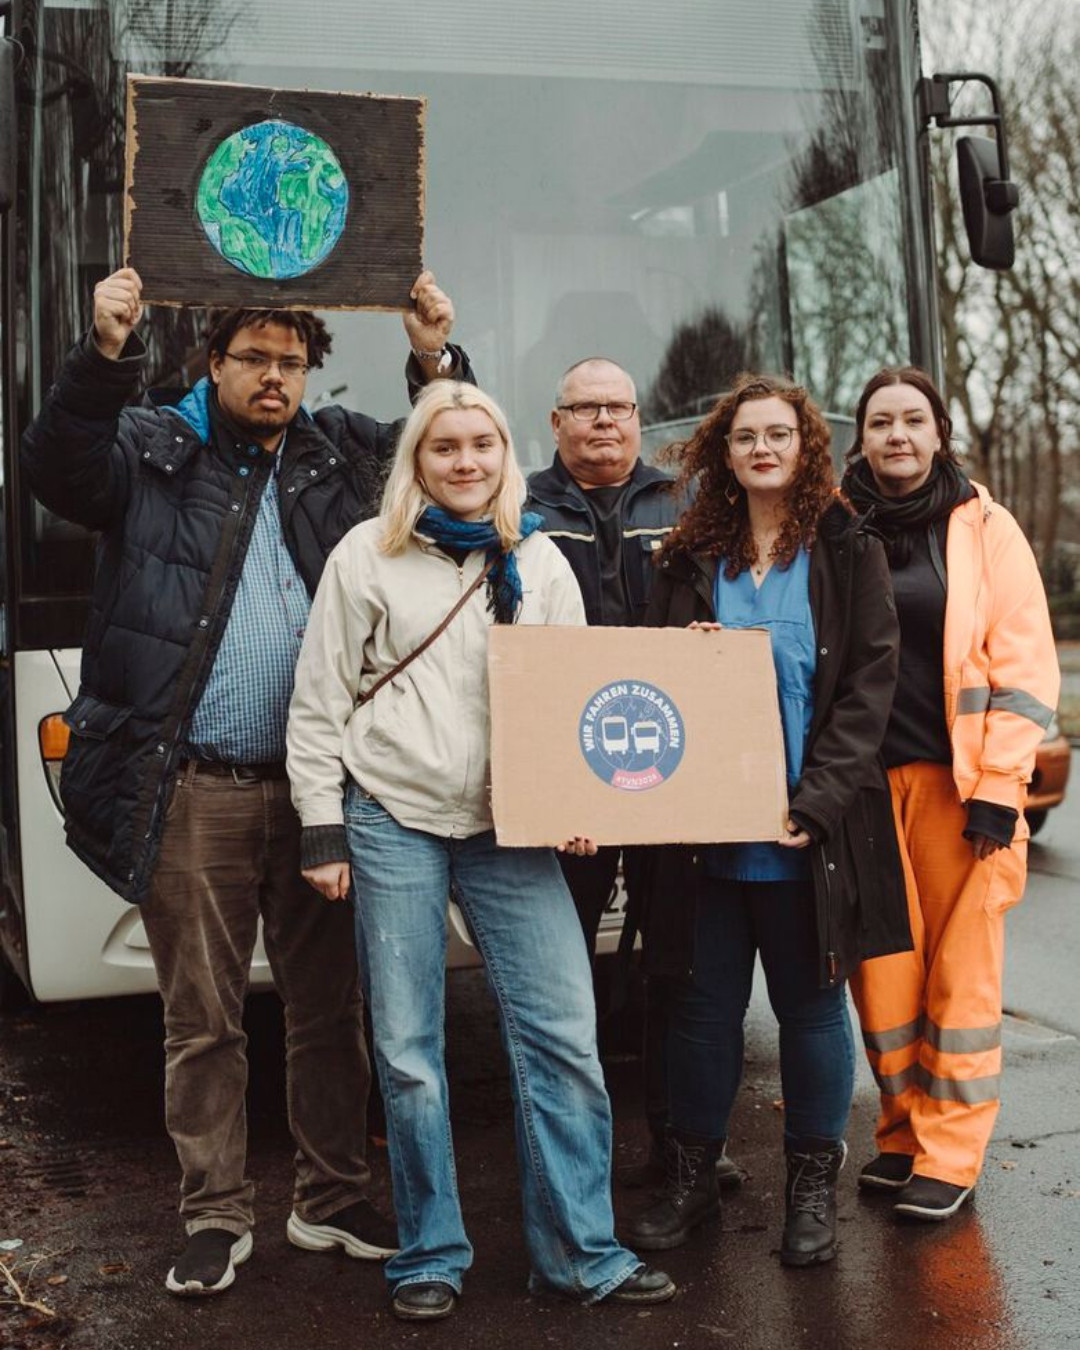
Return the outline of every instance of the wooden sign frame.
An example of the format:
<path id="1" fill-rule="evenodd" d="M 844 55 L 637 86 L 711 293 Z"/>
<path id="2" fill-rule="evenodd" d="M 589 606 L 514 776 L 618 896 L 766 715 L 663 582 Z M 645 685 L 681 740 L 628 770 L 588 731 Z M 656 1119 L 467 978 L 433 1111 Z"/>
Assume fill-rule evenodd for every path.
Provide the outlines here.
<path id="1" fill-rule="evenodd" d="M 411 308 L 409 291 L 422 269 L 425 196 L 425 99 L 419 98 L 272 88 L 199 80 L 158 78 L 132 74 L 127 79 L 126 186 L 124 204 L 124 260 L 141 274 L 144 302 L 158 305 L 397 310 Z M 211 160 L 229 137 L 265 122 L 286 122 L 306 133 L 341 166 L 348 198 L 339 236 L 318 261 L 297 260 L 310 269 L 292 277 L 256 275 L 222 255 L 197 212 L 198 185 Z M 232 237 L 250 238 L 260 259 L 265 247 L 267 266 L 282 255 L 275 242 L 288 236 L 289 258 L 300 257 L 294 241 L 304 213 L 274 205 L 272 222 L 257 210 L 236 217 Z M 294 184 L 302 179 L 303 163 L 291 176 Z M 240 141 L 246 155 L 251 143 L 245 138 Z M 270 243 L 261 237 L 274 227 Z"/>

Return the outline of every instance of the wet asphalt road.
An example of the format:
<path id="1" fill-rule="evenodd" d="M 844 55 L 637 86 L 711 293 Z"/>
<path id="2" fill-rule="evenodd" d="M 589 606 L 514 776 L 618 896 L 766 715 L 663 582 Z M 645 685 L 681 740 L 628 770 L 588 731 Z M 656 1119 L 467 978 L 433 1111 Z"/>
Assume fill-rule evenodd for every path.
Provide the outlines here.
<path id="1" fill-rule="evenodd" d="M 77 1350 L 282 1350 L 316 1345 L 323 1350 L 414 1346 L 528 1350 L 532 1347 L 736 1347 L 740 1350 L 864 1350 L 888 1343 L 945 1350 L 1053 1350 L 1080 1343 L 1080 943 L 1080 755 L 1074 752 L 1072 801 L 1052 816 L 1034 850 L 1026 900 L 1009 920 L 1005 1102 L 976 1198 L 951 1224 L 899 1226 L 884 1203 L 856 1196 L 855 1171 L 870 1153 L 875 1098 L 869 1073 L 861 1066 L 840 1201 L 842 1250 L 831 1267 L 786 1271 L 775 1260 L 782 1214 L 778 1070 L 771 1014 L 757 991 L 749 1025 L 746 1077 L 729 1148 L 751 1175 L 716 1222 L 662 1262 L 681 1285 L 677 1301 L 651 1311 L 606 1306 L 590 1310 L 526 1294 L 508 1093 L 492 1005 L 474 973 L 452 977 L 448 1029 L 455 1132 L 463 1205 L 477 1255 L 463 1302 L 448 1322 L 419 1328 L 393 1320 L 377 1266 L 290 1248 L 283 1229 L 290 1201 L 290 1145 L 284 1122 L 280 1016 L 272 997 L 252 999 L 251 1170 L 259 1188 L 255 1254 L 227 1295 L 192 1303 L 167 1296 L 161 1279 L 182 1241 L 175 1217 L 176 1169 L 161 1121 L 161 1028 L 156 999 L 54 1006 L 0 1021 L 0 1240 L 22 1239 L 15 1275 L 25 1278 L 32 1253 L 46 1254 L 31 1277 L 29 1298 L 44 1298 L 56 1317 L 0 1305 L 0 1350 L 62 1346 Z M 615 1108 L 617 1164 L 639 1161 L 645 1144 L 633 1057 L 615 1054 L 605 1062 Z M 375 1199 L 389 1201 L 385 1151 L 374 1143 Z M 617 1214 L 631 1213 L 641 1194 L 615 1188 Z"/>

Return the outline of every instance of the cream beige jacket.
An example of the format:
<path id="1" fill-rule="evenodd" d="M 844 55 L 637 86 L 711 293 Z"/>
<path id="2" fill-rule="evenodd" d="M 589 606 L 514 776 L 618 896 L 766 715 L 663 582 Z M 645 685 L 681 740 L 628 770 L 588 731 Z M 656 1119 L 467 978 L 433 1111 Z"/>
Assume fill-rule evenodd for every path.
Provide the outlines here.
<path id="1" fill-rule="evenodd" d="M 384 527 L 377 517 L 354 527 L 330 555 L 314 601 L 296 673 L 287 734 L 287 758 L 293 800 L 304 827 L 343 825 L 343 791 L 348 774 L 402 825 L 444 837 L 465 838 L 493 827 L 489 796 L 489 717 L 487 650 L 491 616 L 487 611 L 487 587 L 483 585 L 431 646 L 360 708 L 356 699 L 429 636 L 483 567 L 483 552 L 471 552 L 462 567 L 417 534 L 402 554 L 388 557 L 377 548 Z M 578 584 L 556 545 L 536 531 L 515 549 L 524 592 L 518 623 L 584 625 L 585 616 Z"/>

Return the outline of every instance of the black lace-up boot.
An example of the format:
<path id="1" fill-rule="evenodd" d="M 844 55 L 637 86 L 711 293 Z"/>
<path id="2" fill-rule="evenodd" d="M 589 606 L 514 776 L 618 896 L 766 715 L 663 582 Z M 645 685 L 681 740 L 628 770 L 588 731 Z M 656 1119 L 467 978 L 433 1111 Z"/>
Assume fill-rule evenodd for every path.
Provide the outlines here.
<path id="1" fill-rule="evenodd" d="M 721 1147 L 719 1142 L 669 1129 L 664 1143 L 665 1181 L 662 1195 L 634 1218 L 628 1228 L 629 1245 L 644 1250 L 665 1250 L 685 1244 L 694 1227 L 721 1212 L 715 1164 Z"/>
<path id="2" fill-rule="evenodd" d="M 846 1143 L 842 1142 L 808 1138 L 786 1148 L 787 1183 L 785 1191 L 786 1219 L 780 1253 L 781 1263 L 792 1266 L 804 1266 L 830 1261 L 836 1254 L 836 1182 L 847 1155 Z"/>

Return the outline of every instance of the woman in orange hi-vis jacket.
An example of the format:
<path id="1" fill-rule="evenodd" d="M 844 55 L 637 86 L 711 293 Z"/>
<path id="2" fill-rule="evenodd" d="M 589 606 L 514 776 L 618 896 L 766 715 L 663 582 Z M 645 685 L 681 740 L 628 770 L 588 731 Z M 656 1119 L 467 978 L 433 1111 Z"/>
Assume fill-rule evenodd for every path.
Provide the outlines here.
<path id="1" fill-rule="evenodd" d="M 1001 1067 L 1002 973 L 1005 911 L 1020 899 L 1025 881 L 1028 832 L 1022 811 L 1037 749 L 1057 702 L 1059 674 L 1045 595 L 1033 553 L 1013 517 L 960 471 L 950 445 L 951 423 L 940 394 L 924 371 L 909 367 L 881 370 L 866 384 L 857 406 L 855 439 L 842 489 L 885 540 L 901 627 L 900 676 L 884 747 L 909 901 L 915 951 L 869 960 L 850 979 L 868 1053 L 882 1096 L 876 1139 L 879 1153 L 860 1173 L 860 1186 L 897 1192 L 895 1213 L 922 1220 L 946 1220 L 968 1197 L 977 1179 L 998 1110 Z"/>

